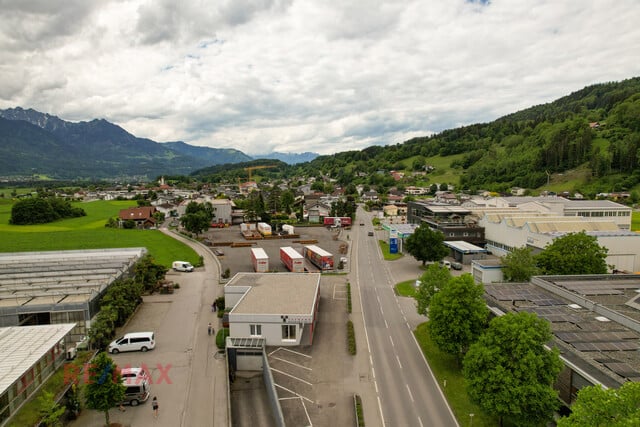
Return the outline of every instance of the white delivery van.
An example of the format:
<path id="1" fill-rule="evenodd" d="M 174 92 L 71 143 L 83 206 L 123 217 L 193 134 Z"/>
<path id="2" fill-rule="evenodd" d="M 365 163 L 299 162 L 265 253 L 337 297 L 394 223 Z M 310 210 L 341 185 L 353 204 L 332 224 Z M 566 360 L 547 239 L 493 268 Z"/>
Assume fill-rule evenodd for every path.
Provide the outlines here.
<path id="1" fill-rule="evenodd" d="M 153 332 L 137 332 L 135 333 L 129 333 L 118 339 L 110 343 L 108 349 L 108 353 L 116 354 L 120 352 L 133 351 L 140 351 L 145 352 L 154 348 L 155 348 L 155 338 Z"/>
<path id="2" fill-rule="evenodd" d="M 173 270 L 175 271 L 192 272 L 194 269 L 193 264 L 192 266 L 189 262 L 183 261 L 174 261 L 172 265 Z"/>

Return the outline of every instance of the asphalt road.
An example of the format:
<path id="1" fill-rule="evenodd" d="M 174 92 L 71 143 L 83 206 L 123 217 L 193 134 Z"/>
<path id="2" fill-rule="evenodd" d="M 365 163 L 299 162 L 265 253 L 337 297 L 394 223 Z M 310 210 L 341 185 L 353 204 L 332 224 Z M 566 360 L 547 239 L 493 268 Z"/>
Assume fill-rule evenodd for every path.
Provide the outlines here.
<path id="1" fill-rule="evenodd" d="M 407 316 L 393 290 L 393 286 L 397 282 L 388 266 L 389 263 L 382 262 L 382 255 L 379 249 L 377 231 L 374 237 L 366 235 L 372 228 L 369 214 L 360 208 L 357 213 L 359 219 L 366 218 L 364 227 L 358 227 L 359 231 L 352 233 L 357 240 L 352 257 L 356 275 L 360 295 L 368 345 L 378 394 L 378 404 L 383 426 L 454 426 L 458 425 L 414 337 Z"/>

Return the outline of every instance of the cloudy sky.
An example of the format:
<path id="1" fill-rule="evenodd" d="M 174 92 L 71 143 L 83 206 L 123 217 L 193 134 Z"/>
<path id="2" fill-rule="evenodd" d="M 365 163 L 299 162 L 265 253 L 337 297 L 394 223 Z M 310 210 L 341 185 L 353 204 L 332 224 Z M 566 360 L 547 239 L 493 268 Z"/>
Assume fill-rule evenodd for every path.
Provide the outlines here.
<path id="1" fill-rule="evenodd" d="M 490 121 L 508 113 L 553 100 L 594 83 L 617 81 L 640 75 L 640 0 L 360 0 L 179 0 L 0 0 L 0 108 L 32 108 L 73 122 L 104 118 L 139 136 L 162 142 L 181 140 L 194 145 L 238 149 L 252 156 L 276 151 L 292 153 L 310 151 L 325 154 L 399 142 L 461 125 Z"/>

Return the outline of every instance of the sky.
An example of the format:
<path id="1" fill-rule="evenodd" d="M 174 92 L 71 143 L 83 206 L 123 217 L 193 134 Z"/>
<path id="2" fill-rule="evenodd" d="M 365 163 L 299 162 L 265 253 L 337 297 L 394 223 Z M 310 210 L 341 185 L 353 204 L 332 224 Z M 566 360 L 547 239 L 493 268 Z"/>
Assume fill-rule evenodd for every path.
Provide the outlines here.
<path id="1" fill-rule="evenodd" d="M 589 85 L 640 76 L 640 0 L 377 0 L 361 1 L 339 0 L 152 0 L 0 0 L 0 108 L 30 108 L 74 122 L 104 118 L 137 136 L 161 142 L 183 141 L 192 145 L 237 149 L 253 157 L 272 152 L 329 154 L 397 143 L 464 125 L 490 121 L 527 107 L 552 101 Z"/>

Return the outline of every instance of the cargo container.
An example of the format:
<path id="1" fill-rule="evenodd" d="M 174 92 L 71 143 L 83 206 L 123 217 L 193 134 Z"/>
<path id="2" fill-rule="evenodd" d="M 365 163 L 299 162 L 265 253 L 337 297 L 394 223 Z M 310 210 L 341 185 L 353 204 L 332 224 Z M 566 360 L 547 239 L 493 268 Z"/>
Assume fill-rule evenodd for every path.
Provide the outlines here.
<path id="1" fill-rule="evenodd" d="M 269 272 L 269 260 L 268 256 L 265 251 L 261 248 L 251 248 L 251 256 L 253 267 L 256 272 Z"/>
<path id="2" fill-rule="evenodd" d="M 280 247 L 280 259 L 289 271 L 293 272 L 300 273 L 304 272 L 304 257 L 297 251 L 291 247 Z"/>
<path id="3" fill-rule="evenodd" d="M 324 222 L 323 222 L 325 226 L 342 227 L 351 226 L 352 222 L 350 217 L 324 217 Z"/>
<path id="4" fill-rule="evenodd" d="M 288 224 L 284 224 L 282 227 L 282 231 L 286 234 L 288 235 L 292 235 L 295 234 L 295 230 L 293 225 Z"/>
<path id="5" fill-rule="evenodd" d="M 257 225 L 257 230 L 264 236 L 270 236 L 272 233 L 271 226 L 268 224 L 263 222 L 259 222 Z"/>
<path id="6" fill-rule="evenodd" d="M 307 246 L 304 246 L 304 257 L 316 266 L 322 270 L 333 270 L 334 266 L 334 256 L 330 253 L 315 245 L 311 245 Z"/>
<path id="7" fill-rule="evenodd" d="M 256 229 L 256 225 L 252 223 L 241 223 L 240 225 L 240 229 L 242 233 L 247 232 L 255 231 Z"/>

